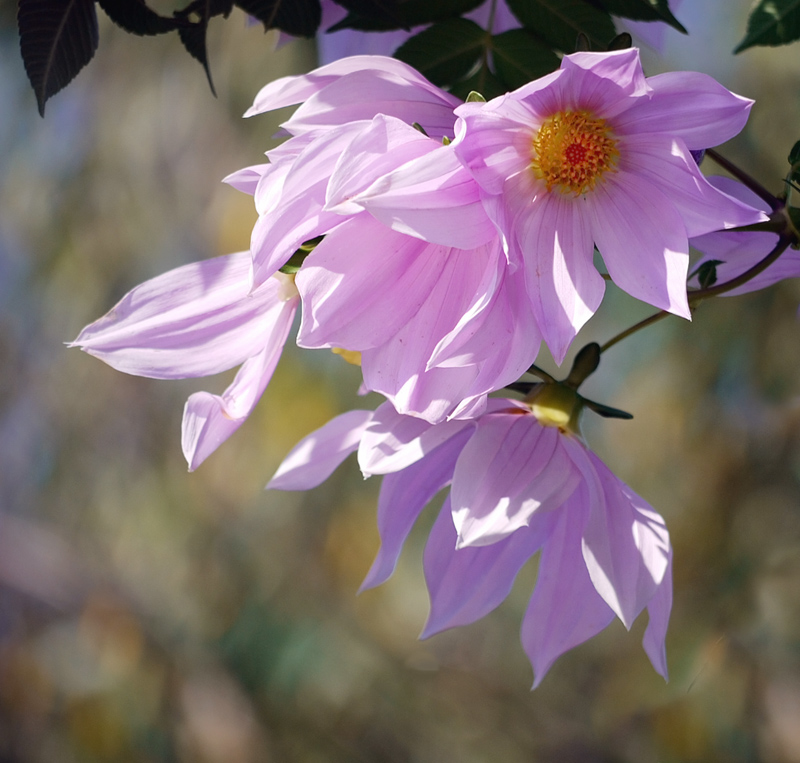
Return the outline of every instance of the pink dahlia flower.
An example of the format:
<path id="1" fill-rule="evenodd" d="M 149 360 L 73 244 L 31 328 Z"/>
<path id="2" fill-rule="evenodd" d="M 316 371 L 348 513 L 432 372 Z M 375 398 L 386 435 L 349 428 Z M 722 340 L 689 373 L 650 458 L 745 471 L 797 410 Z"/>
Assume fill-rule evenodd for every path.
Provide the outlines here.
<path id="1" fill-rule="evenodd" d="M 578 53 L 563 57 L 560 70 L 489 102 L 460 105 L 455 151 L 481 188 L 486 210 L 505 240 L 510 261 L 524 266 L 528 291 L 543 337 L 559 362 L 579 328 L 599 308 L 605 282 L 592 263 L 596 244 L 613 281 L 636 298 L 684 317 L 690 317 L 686 293 L 689 237 L 762 220 L 767 217 L 714 188 L 702 175 L 688 151 L 718 145 L 741 131 L 753 102 L 733 94 L 707 75 L 692 72 L 668 73 L 645 79 L 636 49 L 607 53 Z"/>
<path id="2" fill-rule="evenodd" d="M 103 317 L 86 327 L 71 344 L 100 359 L 116 369 L 130 374 L 159 379 L 191 378 L 216 374 L 241 364 L 234 380 L 221 396 L 201 391 L 190 396 L 184 409 L 182 440 L 183 452 L 192 471 L 242 424 L 255 406 L 274 372 L 293 321 L 299 300 L 292 278 L 279 273 L 252 292 L 249 287 L 251 264 L 249 253 L 243 252 L 182 266 L 139 285 L 127 294 Z"/>
<path id="3" fill-rule="evenodd" d="M 338 417 L 302 441 L 283 462 L 267 488 L 298 491 L 320 485 L 349 453 L 356 451 L 364 475 L 383 474 L 377 516 L 382 545 L 362 587 L 377 586 L 391 576 L 405 540 L 423 508 L 438 491 L 450 484 L 449 494 L 428 538 L 423 564 L 432 608 L 421 637 L 480 619 L 505 600 L 520 569 L 531 556 L 541 550 L 538 580 L 523 620 L 521 641 L 532 663 L 537 687 L 557 657 L 603 630 L 617 616 L 628 629 L 645 607 L 650 615 L 643 646 L 657 672 L 667 678 L 664 642 L 672 601 L 670 541 L 663 518 L 612 473 L 574 431 L 580 406 L 577 394 L 560 385 L 542 385 L 527 403 L 493 398 L 482 416 L 470 421 L 451 421 L 435 425 L 399 414 L 387 403 L 373 412 L 352 411 Z"/>
<path id="4" fill-rule="evenodd" d="M 509 271 L 494 225 L 483 210 L 478 187 L 450 148 L 395 116 L 382 114 L 334 125 L 336 110 L 326 116 L 327 128 L 313 126 L 315 111 L 306 113 L 305 121 L 287 123 L 297 134 L 268 155 L 271 164 L 248 168 L 227 179 L 239 189 L 253 194 L 259 214 L 251 241 L 256 287 L 286 264 L 307 241 L 324 237 L 303 260 L 295 279 L 304 309 L 297 344 L 309 348 L 335 347 L 359 352 L 366 386 L 389 397 L 400 411 L 435 421 L 476 412 L 485 402 L 486 394 L 516 380 L 534 360 L 541 341 L 520 274 Z M 366 188 L 409 161 L 445 152 L 450 165 L 426 191 L 402 203 L 404 221 L 398 224 L 392 211 L 351 201 Z M 361 84 L 367 75 L 380 78 L 384 70 L 405 72 L 405 105 L 396 102 L 394 110 L 408 117 L 419 107 L 441 130 L 446 93 L 430 112 L 430 85 L 420 86 L 417 74 L 400 63 L 381 59 L 373 71 L 356 73 Z M 336 83 L 349 81 L 354 74 L 333 75 L 329 66 L 279 86 L 279 94 L 320 86 L 325 109 L 336 103 L 337 92 L 351 98 L 361 85 L 332 91 Z M 439 234 L 426 240 L 416 235 L 417 228 L 431 225 L 435 219 Z M 359 117 L 377 105 L 358 102 Z M 456 119 L 448 103 L 450 130 Z M 472 211 L 464 221 L 463 210 Z"/>
<path id="5" fill-rule="evenodd" d="M 706 262 L 716 261 L 716 283 L 721 284 L 736 278 L 763 260 L 778 244 L 778 234 L 766 232 L 718 231 L 691 239 L 690 244 L 704 255 L 694 266 L 695 274 Z M 800 277 L 800 252 L 788 248 L 766 269 L 746 283 L 720 296 L 732 296 L 752 292 L 772 285 L 784 279 Z M 720 176 L 709 179 L 713 185 L 730 196 L 766 213 L 771 211 L 769 205 L 756 194 L 738 181 Z M 693 277 L 692 282 L 698 285 Z"/>

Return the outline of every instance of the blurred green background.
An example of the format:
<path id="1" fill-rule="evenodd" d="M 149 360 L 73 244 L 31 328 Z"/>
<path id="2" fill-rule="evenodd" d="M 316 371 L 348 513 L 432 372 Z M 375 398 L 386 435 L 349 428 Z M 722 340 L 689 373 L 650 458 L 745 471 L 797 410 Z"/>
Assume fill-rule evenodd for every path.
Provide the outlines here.
<path id="1" fill-rule="evenodd" d="M 292 444 L 344 408 L 378 403 L 357 398 L 358 371 L 333 355 L 288 349 L 254 417 L 197 472 L 188 475 L 180 450 L 180 420 L 184 399 L 195 389 L 223 390 L 230 378 L 163 383 L 125 376 L 64 344 L 136 284 L 179 264 L 248 247 L 253 200 L 219 183 L 227 173 L 262 160 L 282 115 L 239 118 L 266 81 L 313 65 L 314 45 L 297 41 L 274 51 L 276 40 L 238 15 L 211 24 L 210 58 L 219 99 L 212 98 L 201 69 L 172 38 L 140 39 L 120 33 L 102 16 L 98 56 L 39 118 L 19 57 L 13 7 L 0 9 L 0 762 L 239 763 L 312 761 L 632 763 L 800 761 L 800 399 L 797 283 L 701 306 L 692 325 L 672 318 L 612 349 L 584 390 L 588 396 L 635 413 L 633 422 L 586 420 L 588 441 L 613 469 L 667 518 L 675 549 L 675 606 L 667 643 L 672 679 L 667 685 L 653 672 L 640 646 L 645 617 L 627 634 L 619 623 L 559 660 L 539 689 L 530 693 L 531 671 L 518 640 L 520 618 L 535 578 L 535 561 L 524 570 L 508 601 L 480 623 L 418 642 L 428 608 L 420 560 L 432 509 L 413 532 L 394 578 L 381 588 L 355 596 L 379 543 L 374 519 L 378 480 L 363 481 L 351 460 L 322 487 L 304 494 L 263 493 L 262 488 Z M 746 132 L 723 149 L 775 192 L 780 190 L 786 155 L 800 133 L 800 47 L 729 53 L 745 29 L 746 2 L 697 1 L 678 12 L 691 37 L 668 33 L 665 57 L 646 54 L 648 72 L 694 67 L 758 101 Z M 601 314 L 585 329 L 585 341 L 605 339 L 650 312 L 612 288 Z"/>

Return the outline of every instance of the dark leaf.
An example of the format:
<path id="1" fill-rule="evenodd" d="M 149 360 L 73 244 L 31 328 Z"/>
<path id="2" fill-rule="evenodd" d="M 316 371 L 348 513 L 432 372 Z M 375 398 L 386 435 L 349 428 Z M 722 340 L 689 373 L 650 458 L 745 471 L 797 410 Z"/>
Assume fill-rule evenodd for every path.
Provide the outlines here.
<path id="1" fill-rule="evenodd" d="M 404 29 L 439 22 L 462 15 L 478 7 L 484 0 L 407 0 L 397 6 L 394 17 L 381 16 L 383 17 L 365 16 L 352 12 L 344 19 L 333 26 L 327 31 L 334 31 L 347 28 L 365 31 L 384 31 L 403 28 Z"/>
<path id="2" fill-rule="evenodd" d="M 664 21 L 685 35 L 687 31 L 672 13 L 669 7 L 668 0 L 599 0 L 600 5 L 605 8 L 608 12 L 617 16 L 642 21 Z"/>
<path id="3" fill-rule="evenodd" d="M 173 31 L 186 23 L 174 17 L 163 17 L 151 10 L 143 0 L 97 0 L 98 4 L 112 21 L 122 28 L 131 33 L 139 35 L 155 35 Z"/>
<path id="4" fill-rule="evenodd" d="M 717 272 L 717 266 L 725 263 L 720 260 L 713 259 L 705 262 L 698 268 L 697 273 L 698 282 L 701 289 L 705 289 L 714 285 L 718 281 Z"/>
<path id="5" fill-rule="evenodd" d="M 579 351 L 574 360 L 568 378 L 562 383 L 566 386 L 577 390 L 580 386 L 598 367 L 600 362 L 601 352 L 599 343 L 593 342 L 586 345 Z"/>
<path id="6" fill-rule="evenodd" d="M 436 84 L 442 86 L 451 85 L 468 74 L 484 51 L 489 40 L 487 33 L 473 22 L 462 18 L 457 18 L 435 24 L 406 41 L 393 55 L 399 59 L 411 65 Z"/>
<path id="7" fill-rule="evenodd" d="M 195 0 L 190 5 L 175 13 L 175 16 L 183 21 L 192 21 L 188 26 L 182 26 L 179 30 L 179 37 L 186 50 L 197 60 L 202 64 L 206 73 L 211 91 L 216 96 L 207 56 L 206 41 L 208 22 L 211 17 L 218 15 L 227 16 L 232 9 L 232 0 Z M 194 22 L 192 16 L 198 17 L 199 21 Z"/>
<path id="8" fill-rule="evenodd" d="M 789 163 L 793 166 L 800 163 L 800 139 L 793 146 L 789 153 L 788 158 Z"/>
<path id="9" fill-rule="evenodd" d="M 335 31 L 346 28 L 375 31 L 406 28 L 405 23 L 402 19 L 398 7 L 398 0 L 335 0 L 336 3 L 348 11 L 347 17 L 331 27 L 328 31 Z"/>
<path id="10" fill-rule="evenodd" d="M 738 53 L 752 46 L 776 46 L 788 43 L 800 38 L 800 0 L 760 0 L 754 8 L 748 20 L 747 32 L 744 38 L 733 52 Z"/>
<path id="11" fill-rule="evenodd" d="M 45 103 L 53 95 L 65 87 L 92 58 L 98 44 L 98 33 L 97 20 L 93 0 L 19 0 L 18 15 L 21 53 L 26 71 L 36 96 L 40 115 L 44 116 Z"/>
<path id="12" fill-rule="evenodd" d="M 492 37 L 493 64 L 496 74 L 509 91 L 558 69 L 560 61 L 553 51 L 538 40 L 530 33 L 523 29 L 514 29 Z"/>
<path id="13" fill-rule="evenodd" d="M 608 48 L 609 51 L 627 50 L 633 47 L 633 42 L 632 37 L 628 32 L 623 32 L 618 35 L 609 43 Z"/>
<path id="14" fill-rule="evenodd" d="M 508 0 L 509 7 L 520 22 L 541 39 L 558 49 L 567 53 L 573 52 L 578 34 L 583 33 L 589 40 L 594 50 L 605 50 L 608 42 L 616 36 L 616 31 L 609 13 L 595 7 L 584 0 Z"/>
<path id="15" fill-rule="evenodd" d="M 472 92 L 478 94 L 487 100 L 494 98 L 507 92 L 507 88 L 503 82 L 498 78 L 485 66 L 481 66 L 478 71 L 467 78 L 456 83 L 449 90 L 457 97 L 467 100 Z M 481 100 L 473 94 L 472 100 L 475 101 Z"/>
<path id="16" fill-rule="evenodd" d="M 265 29 L 276 28 L 290 35 L 297 37 L 313 37 L 318 29 L 321 22 L 321 11 L 320 0 L 233 0 L 237 6 L 263 23 Z"/>

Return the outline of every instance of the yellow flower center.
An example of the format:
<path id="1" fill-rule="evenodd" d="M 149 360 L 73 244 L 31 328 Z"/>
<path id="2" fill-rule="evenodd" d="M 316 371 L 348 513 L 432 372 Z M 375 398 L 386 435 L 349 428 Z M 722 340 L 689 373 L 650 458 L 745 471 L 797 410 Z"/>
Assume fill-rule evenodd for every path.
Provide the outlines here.
<path id="1" fill-rule="evenodd" d="M 532 167 L 539 178 L 545 181 L 548 192 L 556 188 L 563 193 L 571 193 L 577 196 L 592 190 L 606 172 L 616 172 L 615 165 L 619 155 L 616 138 L 611 137 L 611 126 L 603 119 L 593 117 L 588 111 L 561 111 L 548 118 L 541 126 L 533 141 Z"/>

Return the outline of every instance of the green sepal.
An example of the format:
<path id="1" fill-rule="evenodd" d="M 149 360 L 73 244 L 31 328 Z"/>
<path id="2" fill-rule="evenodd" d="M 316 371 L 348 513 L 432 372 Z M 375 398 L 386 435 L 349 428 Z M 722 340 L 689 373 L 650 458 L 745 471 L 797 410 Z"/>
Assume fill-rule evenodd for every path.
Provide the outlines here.
<path id="1" fill-rule="evenodd" d="M 486 99 L 480 92 L 474 91 L 470 91 L 465 100 L 465 102 L 469 103 L 476 102 L 480 102 L 485 103 Z"/>
<path id="2" fill-rule="evenodd" d="M 717 281 L 717 266 L 724 263 L 724 261 L 713 259 L 701 264 L 697 271 L 698 282 L 701 289 L 711 288 Z"/>
<path id="3" fill-rule="evenodd" d="M 576 356 L 572 367 L 568 376 L 562 383 L 566 386 L 572 389 L 577 390 L 582 383 L 596 370 L 599 365 L 600 359 L 600 347 L 598 343 L 594 342 L 583 347 Z"/>
<path id="4" fill-rule="evenodd" d="M 278 271 L 288 275 L 294 275 L 299 271 L 305 259 L 324 238 L 324 234 L 305 241 L 294 253 L 290 258 Z"/>
<path id="5" fill-rule="evenodd" d="M 633 415 L 625 411 L 618 409 L 583 398 L 584 405 L 594 412 L 605 418 L 613 418 L 627 420 L 633 419 Z"/>

